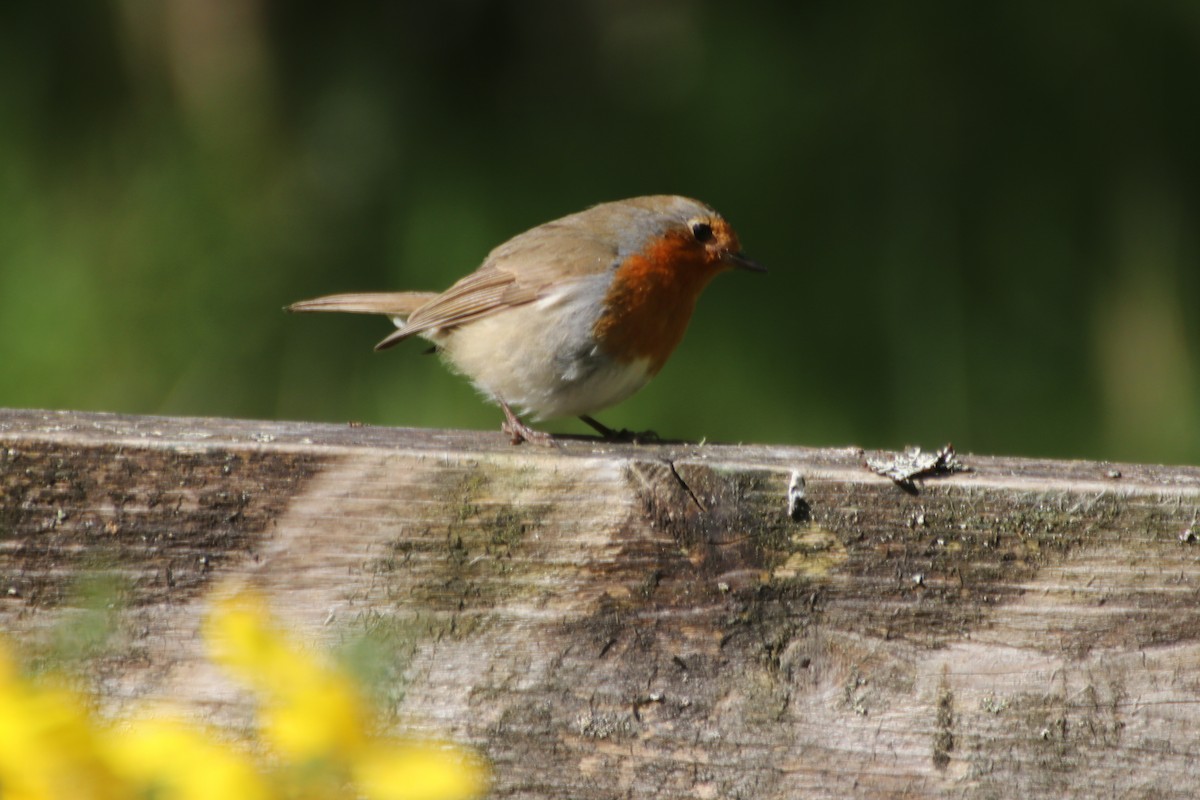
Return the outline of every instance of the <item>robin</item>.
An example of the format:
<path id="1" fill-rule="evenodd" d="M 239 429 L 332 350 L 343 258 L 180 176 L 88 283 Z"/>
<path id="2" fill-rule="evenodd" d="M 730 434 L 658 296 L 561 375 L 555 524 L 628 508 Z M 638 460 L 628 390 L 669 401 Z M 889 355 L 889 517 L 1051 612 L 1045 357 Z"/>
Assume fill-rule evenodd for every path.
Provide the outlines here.
<path id="1" fill-rule="evenodd" d="M 515 414 L 514 408 L 536 420 L 575 415 L 607 438 L 617 435 L 589 415 L 627 399 L 658 373 L 681 340 L 701 291 L 716 274 L 731 269 L 766 271 L 742 254 L 737 234 L 721 215 L 703 203 L 680 196 L 648 196 L 607 203 L 537 226 L 494 248 L 479 268 L 443 292 L 358 293 L 333 295 L 292 304 L 288 311 L 384 314 L 398 327 L 374 348 L 381 351 L 415 335 L 429 340 L 453 370 L 469 378 L 481 393 L 501 406 L 506 419 L 502 428 L 515 444 L 525 441 L 550 444 L 552 436 L 532 429 Z"/>

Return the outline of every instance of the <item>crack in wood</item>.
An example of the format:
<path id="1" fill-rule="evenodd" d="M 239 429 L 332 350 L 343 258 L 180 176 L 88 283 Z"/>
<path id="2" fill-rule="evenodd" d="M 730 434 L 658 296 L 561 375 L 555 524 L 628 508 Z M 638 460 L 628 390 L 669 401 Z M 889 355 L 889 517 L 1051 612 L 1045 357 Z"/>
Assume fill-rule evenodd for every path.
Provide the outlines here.
<path id="1" fill-rule="evenodd" d="M 687 482 L 679 473 L 673 460 L 668 459 L 664 461 L 667 465 L 675 479 L 685 491 L 690 499 L 701 512 L 707 512 L 708 509 L 695 493 Z"/>

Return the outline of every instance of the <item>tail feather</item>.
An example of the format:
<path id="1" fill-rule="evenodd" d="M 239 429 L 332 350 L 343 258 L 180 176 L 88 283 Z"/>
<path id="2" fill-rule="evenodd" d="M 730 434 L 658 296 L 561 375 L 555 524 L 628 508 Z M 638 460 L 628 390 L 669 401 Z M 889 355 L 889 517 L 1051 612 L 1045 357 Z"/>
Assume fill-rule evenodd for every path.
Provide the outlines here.
<path id="1" fill-rule="evenodd" d="M 406 317 L 439 295 L 432 292 L 396 292 L 392 293 L 355 293 L 331 295 L 298 302 L 287 306 L 286 310 L 293 312 L 337 312 L 371 314 L 380 314 L 395 317 Z"/>

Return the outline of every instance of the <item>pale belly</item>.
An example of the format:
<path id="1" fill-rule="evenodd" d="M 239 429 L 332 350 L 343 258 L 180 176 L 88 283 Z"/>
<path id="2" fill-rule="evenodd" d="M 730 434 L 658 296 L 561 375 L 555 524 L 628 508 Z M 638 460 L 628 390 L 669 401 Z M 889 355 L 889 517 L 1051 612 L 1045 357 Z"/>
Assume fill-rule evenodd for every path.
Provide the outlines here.
<path id="1" fill-rule="evenodd" d="M 469 378 L 480 391 L 494 401 L 501 400 L 536 419 L 588 415 L 623 401 L 644 386 L 650 378 L 646 359 L 624 364 L 598 351 L 591 333 L 599 310 L 583 286 L 569 292 L 499 312 L 448 332 L 437 332 L 429 336 L 451 368 Z"/>

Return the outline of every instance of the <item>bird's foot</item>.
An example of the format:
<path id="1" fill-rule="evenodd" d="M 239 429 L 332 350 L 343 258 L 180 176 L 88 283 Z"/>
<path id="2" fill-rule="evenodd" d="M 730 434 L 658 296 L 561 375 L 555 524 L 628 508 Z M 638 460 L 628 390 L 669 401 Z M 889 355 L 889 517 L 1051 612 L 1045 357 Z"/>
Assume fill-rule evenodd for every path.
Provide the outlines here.
<path id="1" fill-rule="evenodd" d="M 500 404 L 505 416 L 505 421 L 502 425 L 502 431 L 510 437 L 511 444 L 516 445 L 526 442 L 544 446 L 557 446 L 557 442 L 551 434 L 533 429 L 521 420 L 517 416 L 505 402 L 501 401 Z"/>

